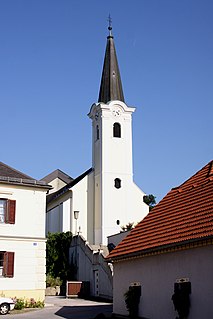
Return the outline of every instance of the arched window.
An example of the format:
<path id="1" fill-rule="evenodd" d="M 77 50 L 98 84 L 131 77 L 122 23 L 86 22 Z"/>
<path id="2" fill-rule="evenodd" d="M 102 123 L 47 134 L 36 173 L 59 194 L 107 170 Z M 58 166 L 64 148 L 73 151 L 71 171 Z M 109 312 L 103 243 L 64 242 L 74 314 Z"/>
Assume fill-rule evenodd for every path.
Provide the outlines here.
<path id="1" fill-rule="evenodd" d="M 119 137 L 121 137 L 121 127 L 120 123 L 116 123 L 118 122 L 114 123 L 113 128 L 113 137 L 121 138 Z"/>
<path id="2" fill-rule="evenodd" d="M 99 130 L 99 126 L 97 124 L 96 129 L 96 139 L 99 140 L 99 133 L 100 135 Z"/>
<path id="3" fill-rule="evenodd" d="M 121 188 L 121 180 L 118 178 L 117 177 L 114 181 L 114 187 L 118 189 Z"/>

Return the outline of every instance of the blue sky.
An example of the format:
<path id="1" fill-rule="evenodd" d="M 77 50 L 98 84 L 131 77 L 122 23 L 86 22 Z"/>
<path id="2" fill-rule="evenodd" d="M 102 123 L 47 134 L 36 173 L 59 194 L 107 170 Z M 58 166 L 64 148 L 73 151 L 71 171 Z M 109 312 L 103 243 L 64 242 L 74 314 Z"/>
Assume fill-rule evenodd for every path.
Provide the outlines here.
<path id="1" fill-rule="evenodd" d="M 136 0 L 132 1 L 116 0 L 0 0 L 0 99 L 1 121 L 1 161 L 35 178 L 39 179 L 58 168 L 75 178 L 91 166 L 91 123 L 87 115 L 92 104 L 97 101 L 107 36 L 107 16 L 111 13 L 113 31 L 126 103 L 137 108 L 133 116 L 133 137 L 134 181 L 147 193 L 156 195 L 158 201 L 173 187 L 179 185 L 206 164 L 213 159 L 212 145 L 213 128 L 213 0 Z"/>

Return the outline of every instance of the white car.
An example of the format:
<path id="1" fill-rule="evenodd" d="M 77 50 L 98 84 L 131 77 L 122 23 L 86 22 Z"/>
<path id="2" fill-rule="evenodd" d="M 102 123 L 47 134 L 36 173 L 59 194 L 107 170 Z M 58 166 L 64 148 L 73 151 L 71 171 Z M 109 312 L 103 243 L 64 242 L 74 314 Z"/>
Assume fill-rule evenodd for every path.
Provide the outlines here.
<path id="1" fill-rule="evenodd" d="M 3 315 L 7 314 L 10 310 L 13 310 L 15 306 L 15 301 L 14 303 L 13 299 L 9 298 L 0 297 L 0 314 Z"/>

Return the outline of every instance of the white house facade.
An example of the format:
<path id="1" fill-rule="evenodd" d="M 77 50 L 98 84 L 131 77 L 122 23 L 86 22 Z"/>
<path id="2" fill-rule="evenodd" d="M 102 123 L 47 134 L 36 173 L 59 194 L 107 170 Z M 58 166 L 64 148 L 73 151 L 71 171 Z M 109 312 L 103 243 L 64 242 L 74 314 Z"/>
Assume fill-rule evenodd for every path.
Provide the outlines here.
<path id="1" fill-rule="evenodd" d="M 50 188 L 46 183 L 34 180 L 30 177 L 0 162 L 0 296 L 13 297 L 32 298 L 43 301 L 45 296 L 46 278 L 46 269 L 45 264 L 46 250 L 45 227 L 46 193 Z"/>

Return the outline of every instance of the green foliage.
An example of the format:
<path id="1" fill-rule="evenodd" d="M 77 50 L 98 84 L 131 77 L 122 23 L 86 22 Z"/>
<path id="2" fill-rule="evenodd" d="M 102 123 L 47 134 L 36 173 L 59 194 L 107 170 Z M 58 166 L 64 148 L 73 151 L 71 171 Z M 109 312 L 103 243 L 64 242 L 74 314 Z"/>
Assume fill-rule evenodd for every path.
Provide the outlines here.
<path id="1" fill-rule="evenodd" d="M 15 309 L 20 310 L 24 308 L 25 308 L 25 303 L 24 299 L 20 298 L 21 299 L 17 299 L 15 305 Z"/>
<path id="2" fill-rule="evenodd" d="M 124 294 L 125 299 L 126 307 L 129 313 L 130 318 L 138 318 L 138 310 L 140 299 L 141 293 L 140 295 L 140 290 L 133 286 L 130 286 L 128 291 Z"/>
<path id="3" fill-rule="evenodd" d="M 57 277 L 55 278 L 48 274 L 46 277 L 46 286 L 48 287 L 52 287 L 61 286 L 62 284 L 62 280 L 60 280 L 60 277 Z"/>
<path id="4" fill-rule="evenodd" d="M 149 211 L 151 211 L 151 210 L 156 204 L 156 197 L 154 195 L 150 194 L 151 195 L 144 195 L 143 198 L 144 203 L 146 203 L 149 207 Z"/>
<path id="5" fill-rule="evenodd" d="M 25 308 L 43 308 L 44 306 L 44 301 L 40 301 L 40 300 L 37 301 L 36 302 L 34 298 L 30 298 L 30 300 L 26 300 L 22 298 L 18 298 L 17 300 L 15 297 L 15 309 L 17 310 L 21 310 Z"/>
<path id="6" fill-rule="evenodd" d="M 72 273 L 71 268 L 69 264 L 69 250 L 72 239 L 72 233 L 70 232 L 63 233 L 65 232 L 61 233 L 48 233 L 47 239 L 46 250 L 46 273 L 52 277 L 55 278 L 59 277 L 62 281 L 64 283 L 68 280 L 72 280 Z"/>
<path id="7" fill-rule="evenodd" d="M 36 308 L 43 308 L 45 304 L 44 301 L 42 301 L 38 300 L 36 303 Z"/>
<path id="8" fill-rule="evenodd" d="M 130 221 L 127 225 L 123 226 L 121 226 L 122 231 L 128 231 L 132 229 L 133 229 L 134 225 L 134 223 L 130 223 Z"/>

